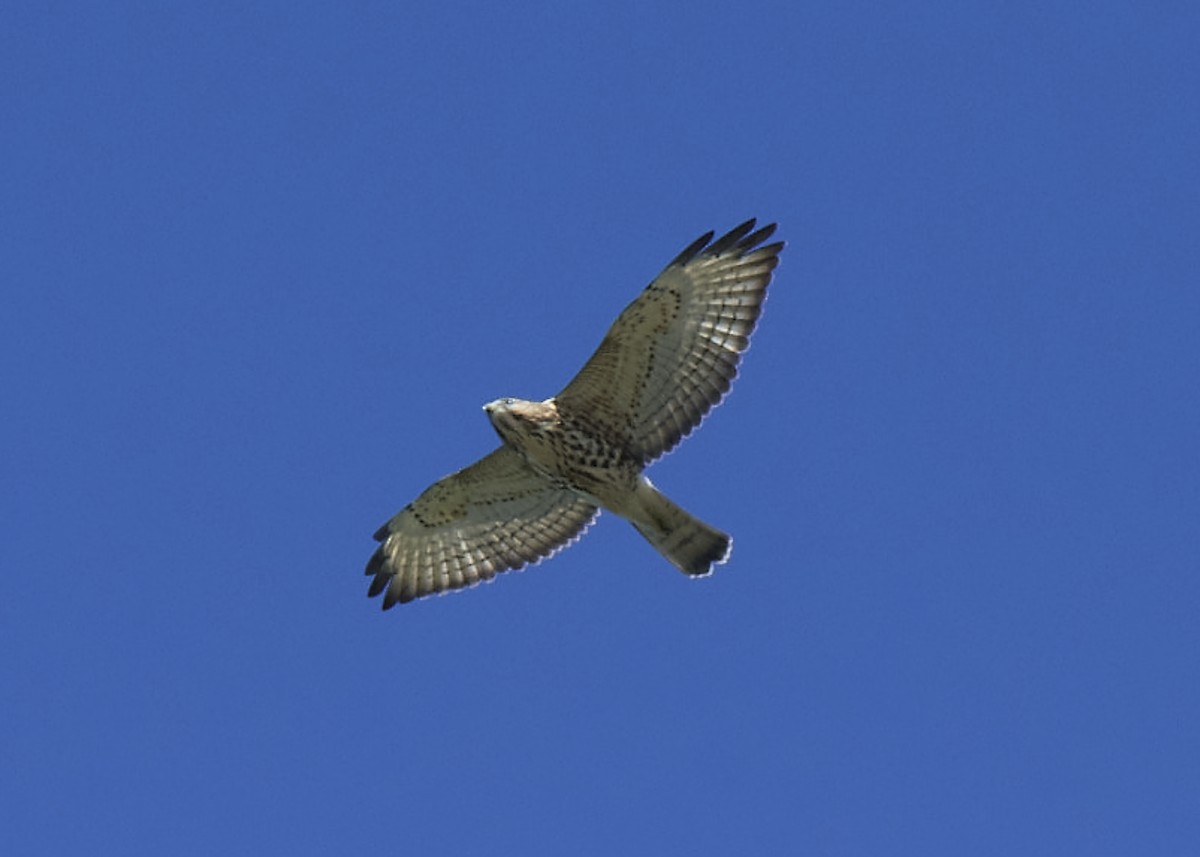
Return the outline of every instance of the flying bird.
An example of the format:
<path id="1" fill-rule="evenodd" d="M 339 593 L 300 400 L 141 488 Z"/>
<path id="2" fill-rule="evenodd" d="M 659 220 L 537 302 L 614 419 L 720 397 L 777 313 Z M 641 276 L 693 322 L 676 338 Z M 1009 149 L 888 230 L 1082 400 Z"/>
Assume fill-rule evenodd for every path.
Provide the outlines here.
<path id="1" fill-rule="evenodd" d="M 383 609 L 424 596 L 464 588 L 550 556 L 579 538 L 603 508 L 629 521 L 668 561 L 690 576 L 704 576 L 730 556 L 731 536 L 696 518 L 663 495 L 644 474 L 646 466 L 676 446 L 726 394 L 756 322 L 784 242 L 764 244 L 775 233 L 775 223 L 756 229 L 752 218 L 715 241 L 711 231 L 687 246 L 618 317 L 593 355 L 559 395 L 541 402 L 502 397 L 483 406 L 502 443 L 496 450 L 470 466 L 436 482 L 379 529 L 373 537 L 381 543 L 366 566 L 371 597 L 384 593 Z"/>

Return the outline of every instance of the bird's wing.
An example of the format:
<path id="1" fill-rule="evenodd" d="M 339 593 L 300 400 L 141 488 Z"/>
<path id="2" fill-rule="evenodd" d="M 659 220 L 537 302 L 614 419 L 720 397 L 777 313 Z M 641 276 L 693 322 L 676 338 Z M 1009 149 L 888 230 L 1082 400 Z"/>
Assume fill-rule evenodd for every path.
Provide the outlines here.
<path id="1" fill-rule="evenodd" d="M 370 597 L 385 591 L 383 608 L 427 595 L 467 587 L 492 578 L 498 572 L 522 567 L 548 557 L 577 538 L 597 516 L 597 508 L 576 493 L 555 485 L 532 469 L 519 454 L 504 445 L 472 465 L 437 482 L 380 528 L 374 537 L 381 543 L 366 567 L 366 574 L 374 577 L 369 590 Z"/>
<path id="2" fill-rule="evenodd" d="M 776 231 L 773 223 L 755 231 L 755 220 L 749 220 L 711 244 L 713 233 L 708 233 L 686 248 L 619 316 L 592 357 L 556 398 L 560 412 L 582 419 L 623 442 L 646 463 L 671 450 L 727 393 L 742 352 L 746 349 L 784 242 L 760 246 Z"/>

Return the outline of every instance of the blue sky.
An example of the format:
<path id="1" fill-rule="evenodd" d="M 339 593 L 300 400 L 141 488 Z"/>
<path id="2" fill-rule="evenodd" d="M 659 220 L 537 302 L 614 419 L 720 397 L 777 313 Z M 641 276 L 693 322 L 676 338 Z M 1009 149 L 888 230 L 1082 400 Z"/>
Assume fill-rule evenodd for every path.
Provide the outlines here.
<path id="1" fill-rule="evenodd" d="M 5 297 L 0 320 L 0 520 L 0 678 L 6 691 L 0 782 L 5 853 L 333 854 L 383 849 L 422 854 L 1183 854 L 1200 842 L 1200 478 L 1200 241 L 1200 15 L 1188 4 L 547 4 L 9 4 L 0 15 L 0 269 Z M 732 397 L 651 475 L 676 501 L 735 536 L 732 561 L 701 582 L 676 573 L 624 522 L 605 515 L 580 543 L 549 562 L 474 590 L 381 612 L 362 573 L 374 529 L 431 482 L 489 451 L 497 440 L 479 406 L 497 396 L 549 397 L 574 374 L 620 309 L 689 241 L 752 216 L 777 221 L 788 246 Z"/>

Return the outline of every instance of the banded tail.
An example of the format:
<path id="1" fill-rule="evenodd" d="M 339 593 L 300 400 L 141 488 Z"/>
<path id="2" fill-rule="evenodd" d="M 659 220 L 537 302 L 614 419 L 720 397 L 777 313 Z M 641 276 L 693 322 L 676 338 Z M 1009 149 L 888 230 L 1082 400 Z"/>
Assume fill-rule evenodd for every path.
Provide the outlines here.
<path id="1" fill-rule="evenodd" d="M 729 535 L 703 522 L 673 502 L 655 488 L 644 476 L 636 489 L 634 507 L 628 517 L 633 526 L 670 562 L 686 574 L 699 576 L 711 573 L 713 565 L 724 563 L 730 555 L 732 539 Z"/>

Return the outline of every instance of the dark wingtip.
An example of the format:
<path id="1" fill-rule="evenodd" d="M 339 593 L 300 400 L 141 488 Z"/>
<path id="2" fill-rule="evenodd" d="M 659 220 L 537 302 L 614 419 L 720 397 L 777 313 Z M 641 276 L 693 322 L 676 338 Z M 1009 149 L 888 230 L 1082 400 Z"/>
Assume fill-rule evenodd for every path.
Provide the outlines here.
<path id="1" fill-rule="evenodd" d="M 784 241 L 759 248 L 761 244 L 772 236 L 778 227 L 776 223 L 767 224 L 754 231 L 758 219 L 752 218 L 740 224 L 713 242 L 714 232 L 710 231 L 696 240 L 686 248 L 672 261 L 670 265 L 684 265 L 701 255 L 710 256 L 719 256 L 734 250 L 740 257 L 758 248 L 776 255 L 784 248 Z"/>
<path id="2" fill-rule="evenodd" d="M 381 571 L 376 573 L 374 578 L 371 583 L 368 590 L 368 597 L 374 597 L 381 593 L 389 583 L 391 576 Z"/>
<path id="3" fill-rule="evenodd" d="M 753 229 L 756 223 L 756 219 L 752 218 L 740 224 L 717 240 L 705 250 L 705 255 L 718 256 L 734 248 L 740 249 L 744 239 Z"/>
<path id="4" fill-rule="evenodd" d="M 370 558 L 365 568 L 365 574 L 368 576 L 379 574 L 385 559 L 383 555 L 382 547 L 374 552 Z"/>
<path id="5" fill-rule="evenodd" d="M 745 252 L 757 247 L 773 235 L 777 228 L 777 223 L 771 223 L 762 227 L 744 238 L 739 244 L 739 249 Z M 782 248 L 784 242 L 779 242 L 779 246 Z"/>
<path id="6" fill-rule="evenodd" d="M 683 265 L 688 263 L 702 252 L 712 240 L 715 232 L 709 231 L 697 239 L 677 255 L 668 266 Z"/>

